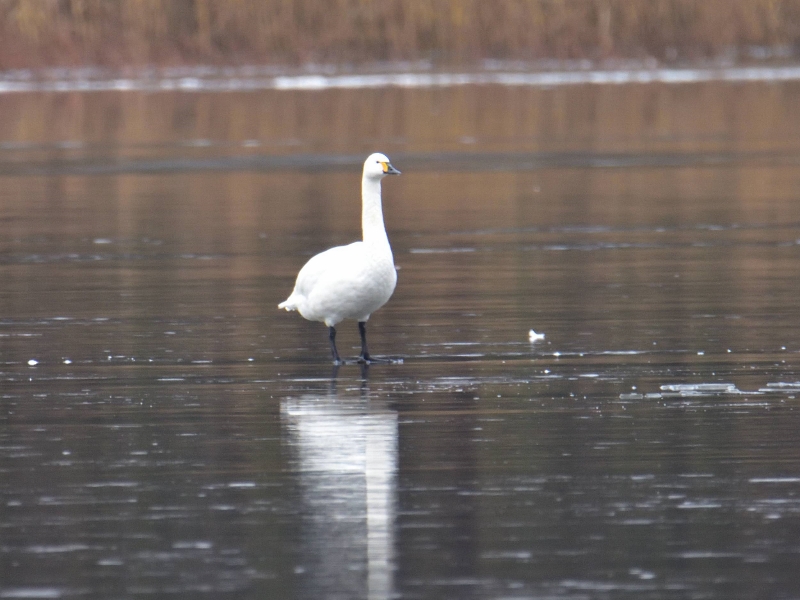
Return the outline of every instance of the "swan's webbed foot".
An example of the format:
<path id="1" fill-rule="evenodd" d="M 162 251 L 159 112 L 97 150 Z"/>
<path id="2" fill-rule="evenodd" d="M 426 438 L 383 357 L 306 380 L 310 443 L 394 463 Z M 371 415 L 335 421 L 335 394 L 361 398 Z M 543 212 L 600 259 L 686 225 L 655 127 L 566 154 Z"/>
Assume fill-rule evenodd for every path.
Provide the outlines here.
<path id="1" fill-rule="evenodd" d="M 367 354 L 365 355 L 361 355 L 357 358 L 357 362 L 361 364 L 390 364 L 398 362 L 396 359 L 385 357 L 377 357 Z"/>
<path id="2" fill-rule="evenodd" d="M 329 338 L 332 360 L 334 367 L 336 367 L 347 364 L 358 364 L 362 365 L 379 364 L 403 364 L 403 358 L 381 357 L 376 357 L 371 355 L 367 349 L 365 323 L 359 322 L 359 330 L 361 337 L 361 354 L 355 359 L 342 359 L 337 350 L 335 341 L 336 335 L 335 327 L 329 325 Z"/>

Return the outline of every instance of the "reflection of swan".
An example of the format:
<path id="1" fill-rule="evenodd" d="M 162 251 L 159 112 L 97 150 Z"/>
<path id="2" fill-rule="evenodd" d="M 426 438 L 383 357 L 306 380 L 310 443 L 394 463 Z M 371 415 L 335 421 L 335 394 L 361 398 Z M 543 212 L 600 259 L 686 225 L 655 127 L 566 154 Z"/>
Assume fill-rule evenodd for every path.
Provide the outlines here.
<path id="1" fill-rule="evenodd" d="M 367 349 L 365 325 L 371 314 L 389 300 L 395 288 L 397 276 L 391 249 L 384 225 L 381 201 L 381 179 L 390 174 L 399 174 L 384 154 L 376 153 L 370 155 L 364 163 L 362 182 L 362 228 L 363 240 L 344 246 L 334 247 L 312 257 L 299 271 L 294 289 L 289 297 L 277 306 L 290 311 L 297 310 L 305 319 L 324 322 L 329 328 L 329 337 L 334 364 L 341 362 L 335 343 L 335 325 L 345 319 L 354 319 L 358 321 L 362 345 L 359 361 L 368 363 L 371 359 Z"/>
<path id="2" fill-rule="evenodd" d="M 312 587 L 310 597 L 387 599 L 392 596 L 393 578 L 395 499 L 395 475 L 397 467 L 397 414 L 387 409 L 374 408 L 366 402 L 340 400 L 335 397 L 307 396 L 297 399 L 287 399 L 282 402 L 281 413 L 288 432 L 287 441 L 295 450 L 303 503 L 302 563 L 302 580 Z"/>

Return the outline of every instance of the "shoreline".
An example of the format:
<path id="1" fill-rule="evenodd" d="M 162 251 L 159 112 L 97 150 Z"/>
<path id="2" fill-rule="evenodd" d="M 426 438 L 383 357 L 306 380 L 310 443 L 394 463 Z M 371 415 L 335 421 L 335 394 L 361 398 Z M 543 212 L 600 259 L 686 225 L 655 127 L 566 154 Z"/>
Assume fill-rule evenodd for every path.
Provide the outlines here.
<path id="1" fill-rule="evenodd" d="M 310 65 L 300 70 L 267 66 L 218 67 L 205 65 L 188 67 L 150 68 L 119 70 L 83 67 L 0 71 L 0 94 L 45 92 L 54 93 L 83 92 L 245 92 L 271 90 L 282 91 L 321 91 L 335 89 L 418 88 L 452 87 L 470 85 L 491 85 L 547 88 L 578 85 L 685 84 L 719 81 L 732 83 L 800 81 L 800 63 L 772 64 L 743 64 L 703 63 L 698 65 L 672 66 L 659 65 L 656 61 L 616 61 L 597 66 L 589 61 L 566 61 L 531 64 L 494 62 L 484 68 L 468 70 L 435 70 L 423 63 L 394 63 L 346 69 L 333 65 Z"/>

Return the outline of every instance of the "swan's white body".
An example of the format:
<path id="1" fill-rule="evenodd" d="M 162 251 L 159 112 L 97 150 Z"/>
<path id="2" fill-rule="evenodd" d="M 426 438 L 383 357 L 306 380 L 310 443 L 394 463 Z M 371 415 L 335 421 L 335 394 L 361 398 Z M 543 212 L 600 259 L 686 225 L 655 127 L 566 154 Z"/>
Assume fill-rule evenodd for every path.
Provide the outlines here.
<path id="1" fill-rule="evenodd" d="M 334 247 L 311 258 L 300 271 L 292 295 L 278 307 L 288 310 L 296 310 L 305 318 L 312 321 L 320 321 L 329 326 L 334 326 L 346 318 L 366 322 L 372 313 L 386 303 L 394 291 L 396 283 L 396 273 L 388 241 L 383 245 L 374 245 L 364 241 L 360 241 L 344 246 Z"/>
<path id="2" fill-rule="evenodd" d="M 366 322 L 372 313 L 387 302 L 395 289 L 397 276 L 392 253 L 383 220 L 381 197 L 381 179 L 388 174 L 400 173 L 391 166 L 386 155 L 376 153 L 369 156 L 364 164 L 362 183 L 362 228 L 363 240 L 344 246 L 335 247 L 313 256 L 302 268 L 298 274 L 293 292 L 279 307 L 291 311 L 297 310 L 304 318 L 313 321 L 321 321 L 331 328 L 345 319 L 354 319 L 362 323 Z"/>

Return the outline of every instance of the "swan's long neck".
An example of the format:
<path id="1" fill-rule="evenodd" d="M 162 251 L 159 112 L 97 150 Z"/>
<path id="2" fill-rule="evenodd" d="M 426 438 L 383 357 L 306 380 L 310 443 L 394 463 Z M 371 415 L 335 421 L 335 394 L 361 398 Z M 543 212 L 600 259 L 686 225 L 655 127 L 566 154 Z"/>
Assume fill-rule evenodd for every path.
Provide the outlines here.
<path id="1" fill-rule="evenodd" d="M 386 232 L 382 213 L 381 190 L 380 180 L 371 178 L 364 177 L 362 180 L 362 229 L 363 241 L 368 244 L 381 245 L 389 246 L 388 238 Z"/>

